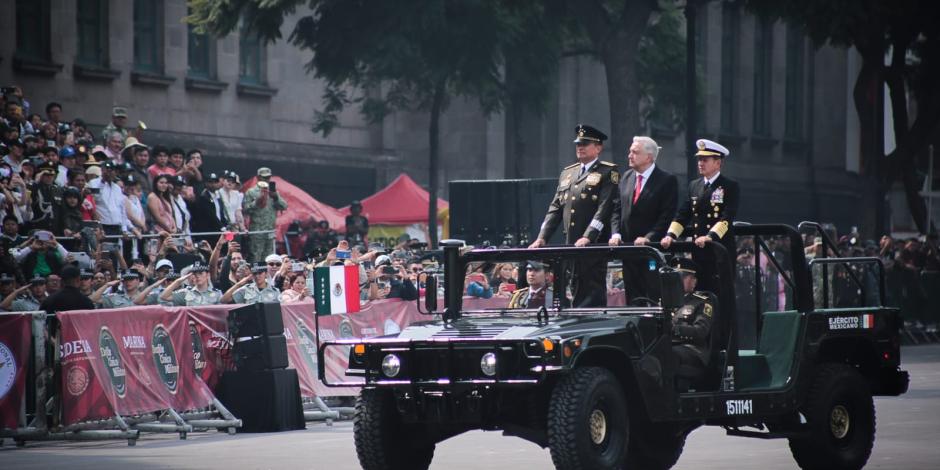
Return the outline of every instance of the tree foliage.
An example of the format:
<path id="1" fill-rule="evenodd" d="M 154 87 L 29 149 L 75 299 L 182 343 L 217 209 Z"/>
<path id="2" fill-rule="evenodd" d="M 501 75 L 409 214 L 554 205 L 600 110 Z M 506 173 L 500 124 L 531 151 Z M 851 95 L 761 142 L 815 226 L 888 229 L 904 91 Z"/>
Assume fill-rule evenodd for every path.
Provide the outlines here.
<path id="1" fill-rule="evenodd" d="M 918 192 L 917 158 L 940 132 L 940 2 L 933 0 L 792 0 L 785 2 L 770 0 L 743 0 L 746 7 L 760 16 L 784 20 L 803 27 L 817 45 L 830 44 L 843 47 L 855 47 L 862 58 L 862 66 L 856 79 L 853 97 L 863 137 L 868 140 L 861 145 L 862 168 L 864 173 L 879 181 L 882 194 L 898 178 L 902 181 L 911 213 L 921 233 L 933 229 L 926 226 L 926 207 Z M 896 148 L 888 155 L 881 151 L 880 90 L 888 85 L 894 127 Z M 908 96 L 913 96 L 916 102 L 916 115 L 914 121 L 909 121 Z M 883 232 L 885 227 L 876 226 L 876 230 Z"/>
<path id="2" fill-rule="evenodd" d="M 347 106 L 356 104 L 369 122 L 378 122 L 389 113 L 400 110 L 429 112 L 431 119 L 429 125 L 430 220 L 432 243 L 436 232 L 437 161 L 439 150 L 439 118 L 452 98 L 461 97 L 476 100 L 485 114 L 501 110 L 510 98 L 537 109 L 547 96 L 557 62 L 562 35 L 557 29 L 560 23 L 552 16 L 559 12 L 556 3 L 524 2 L 493 0 L 190 0 L 191 14 L 188 21 L 217 35 L 226 35 L 242 23 L 268 41 L 280 39 L 284 18 L 304 8 L 288 39 L 299 48 L 313 52 L 313 57 L 306 65 L 308 72 L 326 83 L 322 108 L 316 112 L 315 130 L 328 134 L 339 122 L 336 115 Z M 510 59 L 523 70 L 511 81 L 505 80 L 503 70 Z"/>

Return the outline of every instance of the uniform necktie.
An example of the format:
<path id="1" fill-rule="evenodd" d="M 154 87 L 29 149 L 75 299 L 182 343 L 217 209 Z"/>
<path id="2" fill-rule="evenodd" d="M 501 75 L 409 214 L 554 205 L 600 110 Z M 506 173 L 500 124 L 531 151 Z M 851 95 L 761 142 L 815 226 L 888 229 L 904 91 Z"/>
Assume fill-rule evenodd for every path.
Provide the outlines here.
<path id="1" fill-rule="evenodd" d="M 642 174 L 638 174 L 632 201 L 634 205 L 636 203 L 640 195 L 642 188 L 643 175 Z"/>
<path id="2" fill-rule="evenodd" d="M 704 187 L 704 191 L 707 192 L 711 189 L 711 182 L 706 181 L 706 183 Z"/>
<path id="3" fill-rule="evenodd" d="M 579 177 L 584 175 L 584 174 L 586 171 L 586 166 L 582 165 L 581 168 L 581 170 L 579 174 Z"/>

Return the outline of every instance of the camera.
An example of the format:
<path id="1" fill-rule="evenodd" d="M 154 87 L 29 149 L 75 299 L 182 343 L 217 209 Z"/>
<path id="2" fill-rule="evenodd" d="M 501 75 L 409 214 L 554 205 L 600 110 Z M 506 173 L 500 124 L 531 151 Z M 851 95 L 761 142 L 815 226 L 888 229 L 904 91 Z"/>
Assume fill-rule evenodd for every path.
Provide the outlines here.
<path id="1" fill-rule="evenodd" d="M 304 271 L 305 268 L 304 263 L 300 262 L 293 262 L 291 265 L 291 271 L 294 272 L 300 272 Z"/>
<path id="2" fill-rule="evenodd" d="M 393 275 L 397 274 L 398 271 L 392 266 L 391 266 L 385 265 L 387 266 L 382 266 L 381 270 L 381 274 L 384 275 Z"/>
<path id="3" fill-rule="evenodd" d="M 341 250 L 337 249 L 336 251 L 336 255 L 337 259 L 350 259 L 351 257 L 351 251 L 349 250 Z"/>

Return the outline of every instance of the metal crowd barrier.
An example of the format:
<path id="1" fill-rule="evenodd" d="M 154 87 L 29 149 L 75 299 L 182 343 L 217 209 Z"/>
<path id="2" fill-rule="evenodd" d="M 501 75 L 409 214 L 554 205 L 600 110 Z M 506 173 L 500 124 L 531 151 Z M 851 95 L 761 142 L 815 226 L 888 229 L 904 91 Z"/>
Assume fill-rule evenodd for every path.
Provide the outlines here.
<path id="1" fill-rule="evenodd" d="M 275 233 L 275 230 L 262 230 L 260 231 L 224 231 L 204 232 L 178 233 L 170 234 L 170 238 L 181 237 L 218 236 L 227 233 L 232 233 L 237 236 L 246 235 L 271 234 Z M 156 234 L 143 234 L 139 237 L 130 235 L 126 236 L 122 235 L 105 235 L 104 239 L 143 239 L 160 238 L 162 235 L 158 233 Z M 56 235 L 55 240 L 75 240 L 75 237 L 57 236 Z"/>
<path id="2" fill-rule="evenodd" d="M 17 446 L 24 446 L 26 441 L 74 440 L 80 441 L 126 439 L 129 446 L 135 446 L 141 432 L 162 433 L 178 433 L 181 440 L 185 440 L 189 432 L 213 429 L 224 430 L 231 435 L 243 424 L 217 398 L 213 398 L 211 406 L 204 409 L 178 412 L 172 408 L 135 416 L 124 416 L 117 414 L 107 419 L 86 421 L 64 426 L 60 424 L 62 407 L 61 368 L 59 362 L 59 340 L 50 324 L 55 321 L 55 315 L 41 311 L 0 313 L 0 315 L 31 315 L 30 363 L 26 365 L 26 396 L 34 392 L 32 419 L 27 422 L 28 416 L 26 399 L 21 405 L 18 418 L 19 426 L 13 429 L 0 428 L 0 444 L 7 438 L 13 439 Z M 15 389 L 8 393 L 18 393 Z"/>

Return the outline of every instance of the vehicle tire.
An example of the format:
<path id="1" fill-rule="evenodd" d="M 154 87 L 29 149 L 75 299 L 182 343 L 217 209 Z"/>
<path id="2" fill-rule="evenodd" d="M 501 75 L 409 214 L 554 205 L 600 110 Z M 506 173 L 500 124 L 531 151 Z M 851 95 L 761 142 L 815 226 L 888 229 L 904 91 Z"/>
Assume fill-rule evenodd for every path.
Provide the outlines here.
<path id="1" fill-rule="evenodd" d="M 858 470 L 865 465 L 871 453 L 875 436 L 875 414 L 873 400 L 868 384 L 854 367 L 843 364 L 825 364 L 818 367 L 808 400 L 802 410 L 809 429 L 809 435 L 789 439 L 791 451 L 798 465 L 805 470 Z"/>
<path id="2" fill-rule="evenodd" d="M 635 426 L 631 431 L 627 461 L 626 470 L 667 470 L 672 468 L 677 462 L 682 453 L 686 440 L 687 434 L 674 426 L 654 424 L 649 424 L 641 428 Z"/>
<path id="3" fill-rule="evenodd" d="M 354 424 L 354 438 L 358 459 L 363 470 L 426 470 L 430 465 L 435 449 L 435 443 L 427 438 L 422 431 L 402 424 L 392 392 L 387 390 L 365 389 L 358 396 L 355 407 Z"/>
<path id="4" fill-rule="evenodd" d="M 624 392 L 618 380 L 609 370 L 598 367 L 587 367 L 574 370 L 557 384 L 553 390 L 550 398 L 547 423 L 548 445 L 554 465 L 559 470 L 592 470 L 619 469 L 624 465 L 629 441 L 629 420 Z"/>

